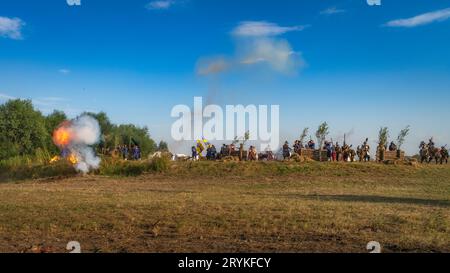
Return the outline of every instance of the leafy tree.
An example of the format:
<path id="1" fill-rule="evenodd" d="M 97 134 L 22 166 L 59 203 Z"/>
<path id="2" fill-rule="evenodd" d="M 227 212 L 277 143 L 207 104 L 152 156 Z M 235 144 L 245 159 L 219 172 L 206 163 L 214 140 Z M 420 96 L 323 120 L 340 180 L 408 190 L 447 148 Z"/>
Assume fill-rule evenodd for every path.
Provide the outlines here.
<path id="1" fill-rule="evenodd" d="M 67 120 L 67 118 L 66 114 L 62 111 L 54 110 L 52 113 L 45 117 L 45 123 L 47 130 L 51 136 L 52 133 L 53 135 L 53 131 L 63 122 Z"/>
<path id="2" fill-rule="evenodd" d="M 137 145 L 140 147 L 143 158 L 144 157 L 156 151 L 157 146 L 154 140 L 150 138 L 149 132 L 147 127 L 138 127 L 131 124 L 125 125 L 119 125 L 113 129 L 113 134 L 114 138 L 118 140 L 120 145 Z"/>
<path id="3" fill-rule="evenodd" d="M 399 150 L 401 150 L 401 146 L 402 146 L 406 138 L 410 131 L 410 127 L 408 124 L 408 126 L 401 130 L 397 138 L 397 145 Z"/>
<path id="4" fill-rule="evenodd" d="M 378 143 L 380 147 L 381 146 L 385 147 L 387 144 L 389 136 L 389 132 L 388 127 L 381 127 L 379 131 L 378 139 Z"/>
<path id="5" fill-rule="evenodd" d="M 329 127 L 327 123 L 328 122 L 323 122 L 318 128 L 316 132 L 316 137 L 318 141 L 319 149 L 319 160 L 322 161 L 322 152 L 321 152 L 324 142 L 326 138 L 329 133 Z"/>
<path id="6" fill-rule="evenodd" d="M 309 128 L 307 127 L 305 128 L 304 128 L 301 135 L 299 140 L 301 145 L 303 145 L 304 141 L 308 134 Z"/>
<path id="7" fill-rule="evenodd" d="M 50 136 L 46 128 L 45 118 L 43 116 L 39 111 L 34 110 L 31 100 L 18 100 L 11 100 L 0 106 L 0 159 L 4 159 L 15 156 L 24 155 L 30 155 L 34 154 L 37 148 L 46 148 Z"/>
<path id="8" fill-rule="evenodd" d="M 158 146 L 158 151 L 167 152 L 169 151 L 168 144 L 164 141 L 160 141 L 160 142 Z"/>

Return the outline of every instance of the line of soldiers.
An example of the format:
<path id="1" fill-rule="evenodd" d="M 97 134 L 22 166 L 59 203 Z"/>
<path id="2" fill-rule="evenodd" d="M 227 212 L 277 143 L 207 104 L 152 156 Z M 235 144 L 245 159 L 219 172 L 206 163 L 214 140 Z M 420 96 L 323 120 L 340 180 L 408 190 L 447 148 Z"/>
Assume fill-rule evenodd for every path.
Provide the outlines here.
<path id="1" fill-rule="evenodd" d="M 446 163 L 448 163 L 449 153 L 449 152 L 446 147 L 447 145 L 442 146 L 439 148 L 435 147 L 435 144 L 433 138 L 434 137 L 430 138 L 428 144 L 423 141 L 419 144 L 420 154 L 419 152 L 421 162 L 422 164 L 425 160 L 428 164 L 429 163 L 434 159 L 437 165 L 440 161 L 441 164 Z"/>
<path id="2" fill-rule="evenodd" d="M 114 154 L 118 155 L 124 160 L 141 160 L 141 150 L 139 146 L 137 145 L 118 145 L 115 149 Z"/>
<path id="3" fill-rule="evenodd" d="M 357 154 L 352 148 L 352 146 L 344 142 L 343 146 L 340 146 L 339 142 L 334 143 L 331 141 L 325 141 L 322 150 L 326 150 L 327 161 L 349 161 L 354 162 Z M 290 148 L 287 140 L 283 146 L 283 156 L 285 159 L 289 158 L 292 150 L 297 154 L 302 155 L 304 150 L 315 150 L 316 146 L 315 142 L 311 139 L 305 146 L 298 140 L 294 141 L 293 149 Z M 361 149 L 358 145 L 358 150 L 364 151 L 368 154 L 370 148 L 367 142 L 367 138 Z"/>
<path id="4" fill-rule="evenodd" d="M 258 153 L 255 146 L 250 146 L 249 151 L 240 151 L 234 142 L 228 145 L 223 144 L 219 153 L 214 145 L 205 140 L 198 140 L 196 146 L 192 146 L 192 159 L 198 160 L 206 147 L 206 159 L 211 160 L 220 159 L 229 156 L 241 156 L 249 161 L 264 160 L 275 160 L 276 158 L 269 145 L 264 152 Z M 339 142 L 325 141 L 322 150 L 326 152 L 326 157 L 327 161 L 335 161 L 354 162 L 357 155 L 360 161 L 369 162 L 371 159 L 369 140 L 367 137 L 363 144 L 354 149 L 344 141 L 344 145 L 340 146 Z M 423 140 L 420 146 L 421 151 L 420 155 L 423 161 L 429 162 L 436 158 L 436 163 L 440 160 L 443 162 L 448 162 L 449 154 L 448 150 L 443 146 L 439 149 L 435 147 L 432 137 L 427 145 Z M 291 149 L 287 140 L 281 148 L 282 158 L 287 159 L 291 158 L 293 154 L 304 155 L 306 151 L 316 151 L 316 146 L 315 141 L 311 139 L 305 145 L 297 139 Z M 399 151 L 397 146 L 393 141 L 388 145 L 379 144 L 377 148 L 378 158 L 382 162 L 384 159 L 384 154 L 386 150 L 393 152 Z M 126 149 L 123 153 L 126 158 Z"/>

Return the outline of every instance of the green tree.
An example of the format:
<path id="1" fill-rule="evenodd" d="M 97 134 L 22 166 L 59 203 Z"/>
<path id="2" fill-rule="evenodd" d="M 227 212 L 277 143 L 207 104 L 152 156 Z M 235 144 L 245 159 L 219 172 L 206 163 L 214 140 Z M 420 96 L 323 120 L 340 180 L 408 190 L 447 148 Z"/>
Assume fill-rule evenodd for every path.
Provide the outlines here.
<path id="1" fill-rule="evenodd" d="M 322 161 L 322 149 L 324 142 L 326 138 L 329 133 L 329 127 L 327 123 L 328 122 L 322 122 L 324 123 L 320 124 L 316 132 L 316 137 L 318 141 L 319 149 L 319 160 Z"/>
<path id="2" fill-rule="evenodd" d="M 62 111 L 54 110 L 52 113 L 45 117 L 45 123 L 47 130 L 48 131 L 50 135 L 52 135 L 54 130 L 63 122 L 67 120 L 67 118 L 66 114 Z"/>
<path id="3" fill-rule="evenodd" d="M 389 136 L 389 132 L 388 127 L 381 127 L 379 131 L 378 139 L 378 143 L 380 147 L 381 146 L 385 147 L 387 144 Z"/>
<path id="4" fill-rule="evenodd" d="M 160 142 L 158 146 L 158 151 L 166 152 L 170 151 L 169 150 L 167 142 L 163 141 L 160 141 Z"/>
<path id="5" fill-rule="evenodd" d="M 142 156 L 144 157 L 156 151 L 157 147 L 155 141 L 151 138 L 147 127 L 138 127 L 134 125 L 130 124 L 120 125 L 114 128 L 113 133 L 114 137 L 119 141 L 119 144 L 126 145 L 137 145 L 140 147 Z"/>
<path id="6" fill-rule="evenodd" d="M 305 128 L 304 128 L 301 135 L 299 140 L 301 145 L 303 145 L 304 141 L 308 134 L 309 128 L 307 127 Z"/>
<path id="7" fill-rule="evenodd" d="M 397 138 L 397 142 L 398 150 L 402 151 L 401 150 L 401 148 L 404 143 L 404 142 L 410 131 L 410 127 L 408 124 L 408 126 L 401 130 Z"/>
<path id="8" fill-rule="evenodd" d="M 22 155 L 30 155 L 34 154 L 37 148 L 47 148 L 50 136 L 47 130 L 45 120 L 42 114 L 34 109 L 31 100 L 11 100 L 0 106 L 0 159 L 4 159 L 15 156 Z"/>

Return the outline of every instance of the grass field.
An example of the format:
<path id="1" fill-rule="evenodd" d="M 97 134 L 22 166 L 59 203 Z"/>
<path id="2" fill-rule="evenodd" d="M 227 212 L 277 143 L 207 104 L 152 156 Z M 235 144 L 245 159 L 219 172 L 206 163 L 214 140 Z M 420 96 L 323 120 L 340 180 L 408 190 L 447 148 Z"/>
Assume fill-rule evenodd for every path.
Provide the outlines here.
<path id="1" fill-rule="evenodd" d="M 79 241 L 83 252 L 367 252 L 366 245 L 369 241 L 381 242 L 383 252 L 450 252 L 450 166 L 388 165 L 369 163 L 292 163 L 189 162 L 172 164 L 167 172 L 130 177 L 91 175 L 0 183 L 0 252 L 30 252 L 35 251 L 64 252 L 68 241 Z"/>

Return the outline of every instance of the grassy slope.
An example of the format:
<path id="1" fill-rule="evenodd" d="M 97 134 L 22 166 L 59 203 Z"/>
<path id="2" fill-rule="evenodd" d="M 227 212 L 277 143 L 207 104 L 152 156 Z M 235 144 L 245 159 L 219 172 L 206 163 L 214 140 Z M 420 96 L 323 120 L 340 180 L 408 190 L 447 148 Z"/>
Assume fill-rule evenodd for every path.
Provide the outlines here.
<path id="1" fill-rule="evenodd" d="M 86 252 L 257 252 L 365 252 L 366 243 L 373 240 L 381 242 L 384 252 L 411 251 L 450 252 L 450 166 L 404 166 L 371 164 L 269 163 L 221 163 L 197 162 L 175 164 L 166 174 L 141 176 L 132 178 L 94 176 L 40 180 L 0 184 L 0 251 L 28 251 L 30 247 L 42 244 L 52 251 L 63 252 L 67 241 L 78 240 Z"/>

